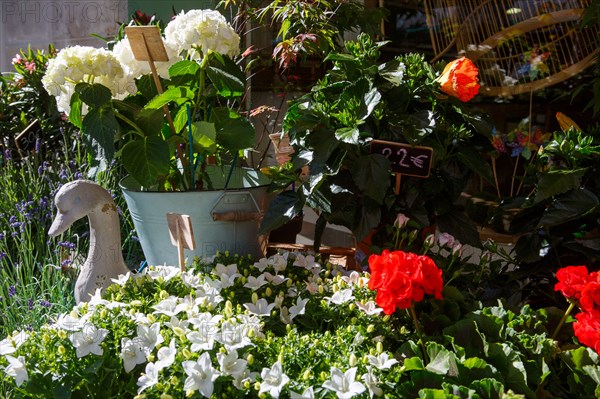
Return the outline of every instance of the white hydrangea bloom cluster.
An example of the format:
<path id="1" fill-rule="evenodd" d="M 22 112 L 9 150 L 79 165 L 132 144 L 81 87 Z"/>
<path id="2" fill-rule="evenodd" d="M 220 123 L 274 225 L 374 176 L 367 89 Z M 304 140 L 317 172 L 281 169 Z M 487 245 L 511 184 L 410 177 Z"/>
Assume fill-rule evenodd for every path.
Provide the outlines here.
<path id="1" fill-rule="evenodd" d="M 119 98 L 130 93 L 135 93 L 135 84 L 124 72 L 122 65 L 112 52 L 105 49 L 86 46 L 73 46 L 62 49 L 55 58 L 50 60 L 45 74 L 42 80 L 44 87 L 49 94 L 55 96 L 59 110 L 69 113 L 70 109 L 70 100 L 76 84 L 82 82 L 99 83 L 107 87 L 115 98 Z"/>
<path id="2" fill-rule="evenodd" d="M 232 57 L 239 54 L 240 37 L 235 31 L 222 14 L 214 10 L 189 10 L 191 11 L 181 13 L 171 20 L 165 29 L 165 37 L 167 42 L 175 44 L 180 54 L 184 49 L 192 59 L 199 59 L 210 50 L 222 54 Z"/>
<path id="3" fill-rule="evenodd" d="M 117 59 L 121 64 L 127 77 L 132 80 L 138 78 L 143 75 L 150 75 L 151 71 L 149 63 L 146 61 L 140 61 L 136 60 L 132 51 L 130 43 L 127 37 L 116 43 L 112 51 Z M 178 55 L 178 47 L 173 43 L 165 42 L 165 47 L 169 60 L 164 62 L 155 62 L 157 73 L 163 78 L 168 79 L 170 75 L 168 71 L 170 67 L 181 59 Z"/>

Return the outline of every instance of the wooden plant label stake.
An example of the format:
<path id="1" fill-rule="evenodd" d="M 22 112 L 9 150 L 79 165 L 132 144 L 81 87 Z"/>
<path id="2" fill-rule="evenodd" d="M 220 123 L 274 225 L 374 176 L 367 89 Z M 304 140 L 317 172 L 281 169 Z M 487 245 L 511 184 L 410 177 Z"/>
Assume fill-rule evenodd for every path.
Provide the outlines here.
<path id="1" fill-rule="evenodd" d="M 392 171 L 396 175 L 395 189 L 395 193 L 399 194 L 400 190 L 401 176 L 404 175 L 422 178 L 429 177 L 433 155 L 433 150 L 431 147 L 419 146 L 415 146 L 407 144 L 381 140 L 372 140 L 370 148 L 372 154 L 380 154 L 389 159 Z"/>
<path id="2" fill-rule="evenodd" d="M 186 249 L 195 250 L 195 240 L 192 227 L 191 218 L 189 215 L 185 215 L 174 213 L 167 213 L 167 220 L 171 242 L 171 243 L 178 248 L 178 259 L 182 273 L 185 269 L 184 248 Z"/>
<path id="3" fill-rule="evenodd" d="M 163 39 L 160 33 L 158 26 L 130 26 L 125 28 L 125 32 L 128 38 L 135 59 L 139 61 L 148 61 L 158 94 L 163 94 L 163 89 L 154 63 L 155 61 L 164 62 L 169 60 L 164 43 Z M 176 133 L 171 114 L 167 105 L 163 106 L 172 134 Z"/>

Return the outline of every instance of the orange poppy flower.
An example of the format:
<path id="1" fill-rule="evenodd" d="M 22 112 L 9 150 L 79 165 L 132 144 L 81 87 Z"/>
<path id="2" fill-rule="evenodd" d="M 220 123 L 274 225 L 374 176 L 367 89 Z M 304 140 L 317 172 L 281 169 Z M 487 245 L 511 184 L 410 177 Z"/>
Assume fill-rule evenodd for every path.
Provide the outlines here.
<path id="1" fill-rule="evenodd" d="M 478 92 L 480 86 L 478 82 L 478 70 L 471 60 L 465 57 L 462 57 L 447 64 L 443 72 L 436 80 L 440 83 L 442 92 L 455 97 L 461 101 L 466 102 L 473 98 Z"/>

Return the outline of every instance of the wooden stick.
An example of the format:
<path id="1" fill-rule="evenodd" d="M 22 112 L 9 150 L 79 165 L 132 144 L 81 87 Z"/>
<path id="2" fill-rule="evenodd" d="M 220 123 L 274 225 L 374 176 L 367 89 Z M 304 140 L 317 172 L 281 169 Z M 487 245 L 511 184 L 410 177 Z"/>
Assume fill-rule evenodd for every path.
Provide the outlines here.
<path id="1" fill-rule="evenodd" d="M 396 173 L 395 189 L 394 190 L 396 195 L 399 195 L 400 192 L 401 178 L 402 175 L 400 173 Z"/>
<path id="2" fill-rule="evenodd" d="M 176 219 L 176 231 L 177 239 L 178 255 L 178 259 L 180 267 L 181 272 L 182 272 L 186 271 L 185 270 L 184 246 L 182 229 L 180 225 L 179 219 Z"/>

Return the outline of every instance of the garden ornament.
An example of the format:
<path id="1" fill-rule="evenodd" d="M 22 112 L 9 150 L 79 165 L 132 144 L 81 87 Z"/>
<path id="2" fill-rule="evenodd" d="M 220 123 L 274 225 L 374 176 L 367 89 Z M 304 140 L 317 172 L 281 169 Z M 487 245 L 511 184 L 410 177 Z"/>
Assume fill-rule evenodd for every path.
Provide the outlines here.
<path id="1" fill-rule="evenodd" d="M 91 181 L 83 180 L 77 180 L 68 183 L 61 187 L 55 196 L 55 203 L 57 210 L 56 216 L 48 232 L 51 237 L 61 234 L 76 221 L 87 215 L 90 227 L 90 245 L 87 257 L 81 268 L 76 282 L 74 291 L 76 303 L 87 302 L 95 292 L 97 288 L 104 288 L 111 284 L 111 280 L 129 271 L 122 257 L 119 218 L 117 208 L 110 194 L 101 186 Z"/>

